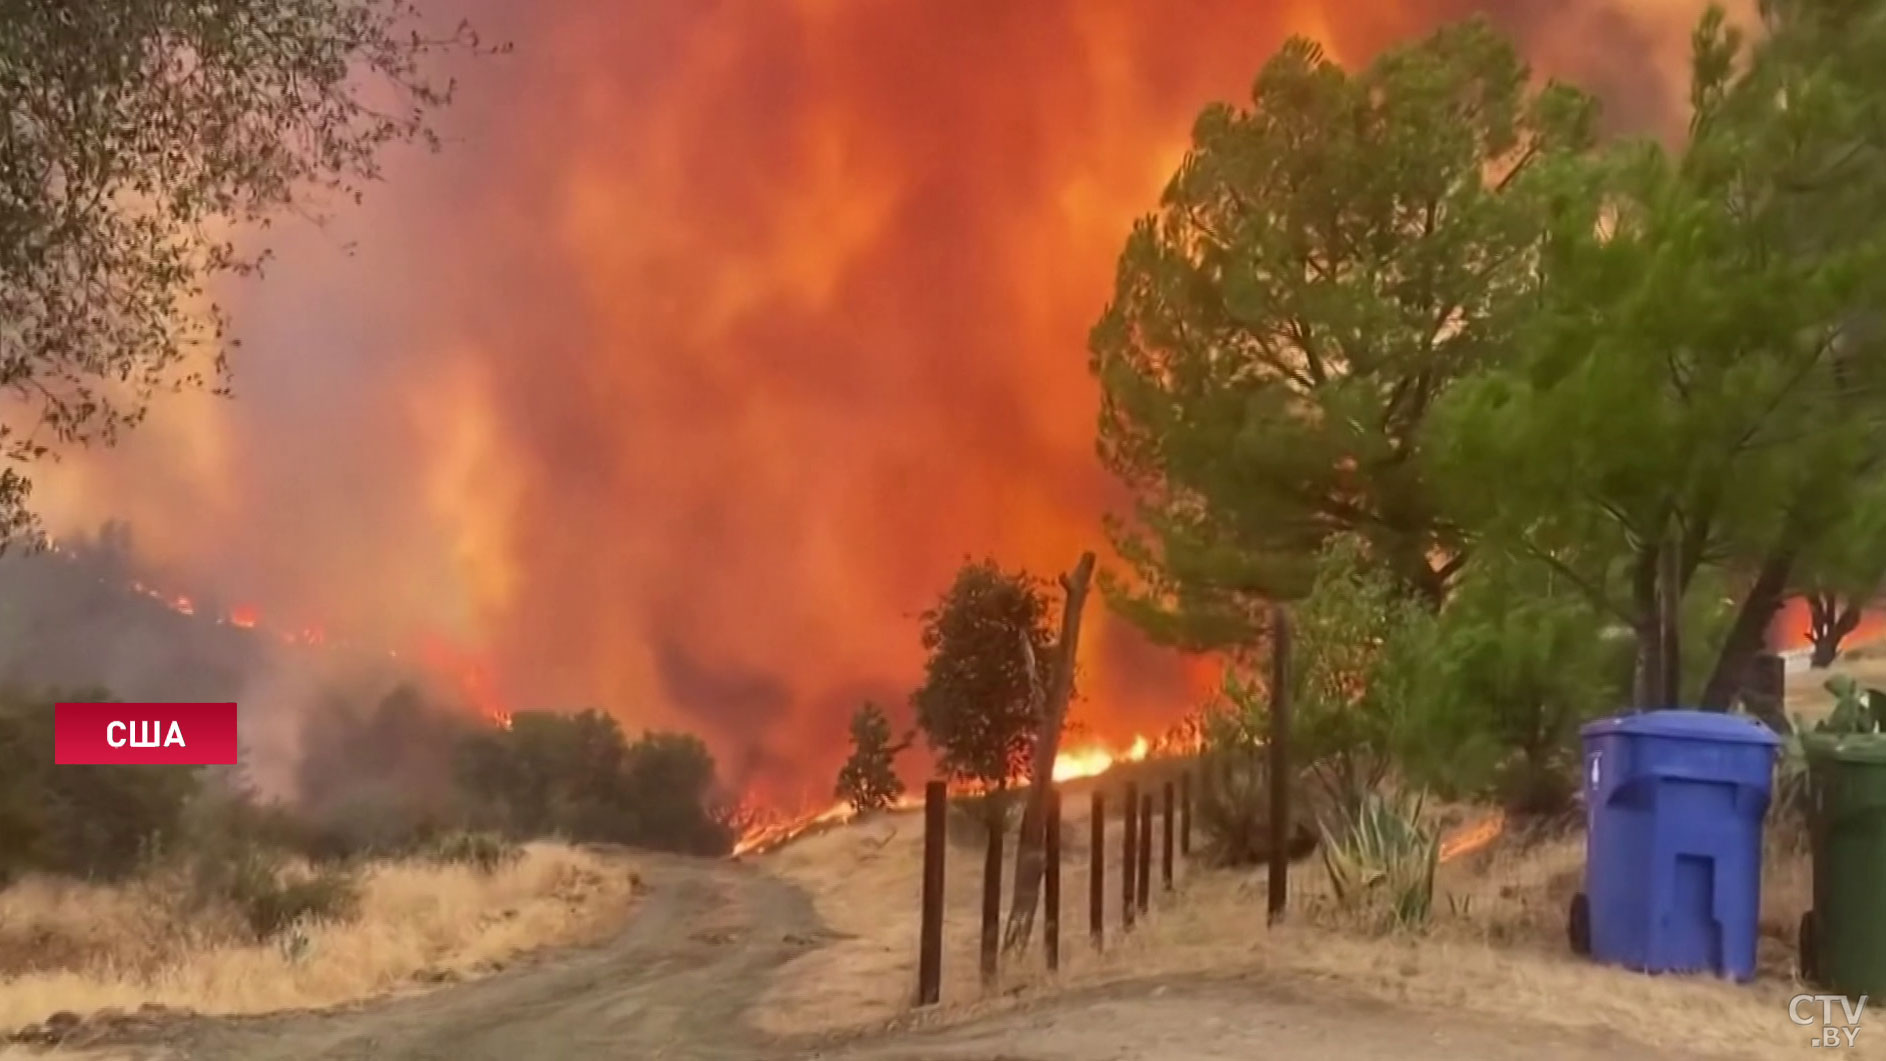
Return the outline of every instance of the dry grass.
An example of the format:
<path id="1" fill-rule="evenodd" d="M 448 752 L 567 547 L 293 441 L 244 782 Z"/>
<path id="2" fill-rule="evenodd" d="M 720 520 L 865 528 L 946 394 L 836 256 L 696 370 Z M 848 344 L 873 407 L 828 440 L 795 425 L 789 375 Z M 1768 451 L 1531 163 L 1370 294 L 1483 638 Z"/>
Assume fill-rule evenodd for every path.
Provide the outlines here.
<path id="1" fill-rule="evenodd" d="M 237 943 L 217 925 L 188 923 L 157 892 L 161 882 L 144 882 L 113 888 L 50 880 L 26 880 L 0 893 L 0 1031 L 37 1021 L 63 1009 L 85 1014 L 106 1008 L 132 1009 L 149 1002 L 221 1015 L 328 1006 L 393 992 L 417 982 L 477 974 L 530 949 L 590 939 L 620 924 L 634 891 L 634 877 L 623 858 L 557 844 L 531 844 L 518 861 L 487 874 L 466 866 L 415 860 L 374 864 L 363 875 L 358 917 L 343 923 L 305 926 L 298 945 Z"/>
<path id="2" fill-rule="evenodd" d="M 54 1049 L 50 1051 L 39 1047 L 5 1044 L 0 1044 L 0 1061 L 44 1061 L 48 1058 L 70 1058 L 78 1061 L 132 1061 L 130 1055 L 118 1052 L 101 1052 L 89 1049 L 78 1051 Z"/>
<path id="3" fill-rule="evenodd" d="M 1238 972 L 1442 1012 L 1511 1021 L 1518 1017 L 1574 1031 L 1602 1029 L 1693 1056 L 1799 1048 L 1802 1031 L 1786 1020 L 1786 998 L 1795 992 L 1792 971 L 1793 930 L 1807 901 L 1807 860 L 1796 852 L 1771 857 L 1765 886 L 1761 977 L 1753 985 L 1736 985 L 1705 978 L 1642 975 L 1592 964 L 1571 954 L 1565 940 L 1566 906 L 1582 875 L 1581 836 L 1526 845 L 1506 841 L 1442 867 L 1433 924 L 1421 937 L 1376 935 L 1357 929 L 1335 910 L 1321 866 L 1312 859 L 1293 868 L 1289 923 L 1266 927 L 1264 874 L 1180 869 L 1176 891 L 1164 893 L 1155 863 L 1153 911 L 1130 936 L 1119 939 L 1118 822 L 1108 835 L 1107 950 L 1097 956 L 1087 942 L 1088 855 L 1085 799 L 1070 799 L 1069 851 L 1063 874 L 1063 969 L 1053 981 L 1038 967 L 1039 951 L 1009 967 L 993 992 L 976 983 L 981 858 L 979 846 L 957 842 L 949 851 L 943 993 L 947 1009 L 971 1013 L 1054 989 L 1163 975 Z M 796 843 L 767 858 L 770 868 L 810 889 L 822 916 L 849 938 L 800 959 L 763 1002 L 755 1018 L 771 1032 L 798 1033 L 880 1022 L 907 1010 L 914 989 L 922 821 L 917 814 L 890 815 Z"/>

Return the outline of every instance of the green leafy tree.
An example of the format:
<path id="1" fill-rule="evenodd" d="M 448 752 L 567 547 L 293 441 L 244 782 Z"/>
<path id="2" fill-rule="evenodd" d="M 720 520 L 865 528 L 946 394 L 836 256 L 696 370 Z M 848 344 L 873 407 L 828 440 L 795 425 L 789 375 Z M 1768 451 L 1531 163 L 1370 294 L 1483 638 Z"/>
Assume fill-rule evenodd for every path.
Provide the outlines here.
<path id="1" fill-rule="evenodd" d="M 964 564 L 937 603 L 922 614 L 922 644 L 927 656 L 922 683 L 911 696 L 918 726 L 937 755 L 938 768 L 947 776 L 991 791 L 991 816 L 1003 813 L 1002 797 L 1013 779 L 1024 776 L 1038 734 L 1045 686 L 1050 679 L 1055 636 L 1050 625 L 1050 603 L 1043 580 L 1023 572 L 1004 571 L 991 560 Z"/>
<path id="2" fill-rule="evenodd" d="M 904 786 L 895 769 L 895 757 L 908 746 L 908 741 L 894 742 L 889 719 L 878 705 L 866 701 L 854 714 L 850 723 L 851 754 L 841 768 L 834 794 L 844 800 L 856 811 L 861 813 L 884 809 L 894 804 L 903 794 Z"/>
<path id="3" fill-rule="evenodd" d="M 15 0 L 0 7 L 0 85 L 6 132 L 0 139 L 0 349 L 0 380 L 15 413 L 0 430 L 0 535 L 31 529 L 29 464 L 58 449 L 103 443 L 140 421 L 153 396 L 184 385 L 222 389 L 227 377 L 221 346 L 226 319 L 209 294 L 217 277 L 254 272 L 264 259 L 256 239 L 244 234 L 288 211 L 319 212 L 329 196 L 353 198 L 379 174 L 383 148 L 400 143 L 436 144 L 428 120 L 451 96 L 451 85 L 427 69 L 440 50 L 478 46 L 468 31 L 430 37 L 407 0 Z"/>
<path id="4" fill-rule="evenodd" d="M 113 698 L 99 691 L 39 692 L 0 690 L 0 871 L 0 884 L 27 870 L 107 880 L 123 877 L 145 866 L 147 859 L 180 839 L 187 806 L 200 787 L 200 769 L 186 766 L 53 765 L 55 705 L 61 700 L 103 701 Z"/>
<path id="5" fill-rule="evenodd" d="M 649 731 L 629 747 L 623 763 L 623 791 L 634 825 L 634 842 L 659 849 L 704 856 L 726 855 L 737 839 L 719 791 L 715 762 L 705 743 L 693 734 Z"/>
<path id="6" fill-rule="evenodd" d="M 1429 702 L 1424 717 L 1432 722 L 1418 768 L 1425 783 L 1450 796 L 1496 796 L 1511 814 L 1554 814 L 1568 809 L 1578 788 L 1577 730 L 1582 723 L 1619 706 L 1628 683 L 1628 659 L 1618 652 L 1620 639 L 1607 635 L 1607 622 L 1576 589 L 1548 568 L 1482 551 L 1438 618 L 1420 687 Z"/>
<path id="7" fill-rule="evenodd" d="M 1090 339 L 1091 367 L 1103 390 L 1098 442 L 1104 463 L 1133 492 L 1133 519 L 1113 522 L 1111 533 L 1134 578 L 1105 583 L 1113 604 L 1157 638 L 1203 648 L 1248 643 L 1261 629 L 1264 602 L 1309 592 L 1318 552 L 1333 534 L 1355 534 L 1401 585 L 1437 603 L 1466 557 L 1464 540 L 1429 494 L 1420 453 L 1420 429 L 1443 386 L 1501 353 L 1537 298 L 1535 262 L 1554 161 L 1590 143 L 1594 109 L 1588 97 L 1559 84 L 1538 89 L 1513 47 L 1482 21 L 1469 21 L 1383 55 L 1361 72 L 1347 73 L 1306 39 L 1293 39 L 1259 73 L 1248 109 L 1210 106 L 1195 123 L 1192 151 L 1165 191 L 1159 211 L 1136 224 L 1120 259 L 1116 292 Z"/>
<path id="8" fill-rule="evenodd" d="M 1453 386 L 1429 422 L 1429 470 L 1448 485 L 1448 510 L 1487 541 L 1551 567 L 1635 638 L 1638 703 L 1663 669 L 1658 631 L 1660 568 L 1674 569 L 1677 596 L 1687 601 L 1702 570 L 1719 569 L 1736 608 L 1693 695 L 1706 707 L 1727 708 L 1786 588 L 1833 543 L 1857 540 L 1851 521 L 1874 508 L 1886 446 L 1886 334 L 1862 310 L 1886 299 L 1886 219 L 1879 213 L 1881 128 L 1869 118 L 1886 82 L 1827 29 L 1836 5 L 1769 5 L 1769 36 L 1752 49 L 1712 10 L 1696 31 L 1691 138 L 1678 153 L 1643 141 L 1556 166 L 1551 234 L 1537 265 L 1543 281 L 1536 309 L 1513 337 L 1512 356 Z M 1882 15 L 1861 13 L 1842 21 L 1843 31 L 1886 46 Z M 1839 53 L 1822 63 L 1807 41 Z"/>
<path id="9" fill-rule="evenodd" d="M 595 708 L 578 712 L 516 711 L 508 729 L 480 731 L 461 741 L 457 749 L 457 776 L 465 796 L 513 837 L 558 835 L 577 840 L 632 844 L 691 854 L 716 855 L 730 851 L 734 837 L 719 803 L 714 760 L 703 742 L 693 735 L 650 731 L 631 744 L 613 717 Z"/>

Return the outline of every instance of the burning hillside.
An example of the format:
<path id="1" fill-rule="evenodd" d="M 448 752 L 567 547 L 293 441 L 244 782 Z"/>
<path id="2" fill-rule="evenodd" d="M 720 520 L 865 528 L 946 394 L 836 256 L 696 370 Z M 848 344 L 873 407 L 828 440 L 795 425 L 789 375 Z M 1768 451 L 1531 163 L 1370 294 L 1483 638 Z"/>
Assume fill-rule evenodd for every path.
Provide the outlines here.
<path id="1" fill-rule="evenodd" d="M 705 733 L 732 778 L 774 795 L 825 786 L 843 755 L 844 718 L 863 699 L 902 704 L 921 656 L 912 621 L 968 552 L 1047 572 L 1101 540 L 1099 517 L 1118 501 L 1092 457 L 1095 398 L 1083 349 L 1130 221 L 1155 203 L 1203 103 L 1243 96 L 1254 73 L 1288 33 L 1312 33 L 1352 60 L 1469 8 L 1449 0 L 1361 6 L 1298 0 L 1157 4 L 1145 0 L 849 5 L 790 0 L 735 4 L 421 1 L 443 24 L 468 13 L 516 55 L 467 70 L 443 157 L 395 159 L 387 185 L 328 230 L 285 234 L 266 281 L 226 292 L 241 337 L 234 401 L 171 400 L 120 447 L 48 468 L 35 498 L 63 530 L 122 515 L 138 526 L 141 552 L 179 583 L 259 602 L 226 620 L 261 630 L 272 613 L 323 616 L 373 645 L 445 644 L 441 665 L 467 662 L 481 704 L 603 704 L 633 730 L 657 725 Z M 1681 95 L 1681 58 L 1697 2 L 1506 4 L 1495 13 L 1551 72 L 1574 74 L 1608 96 L 1620 122 L 1652 123 Z M 1118 747 L 1195 706 L 1212 673 L 1149 647 L 1104 610 L 1092 609 L 1078 715 Z"/>

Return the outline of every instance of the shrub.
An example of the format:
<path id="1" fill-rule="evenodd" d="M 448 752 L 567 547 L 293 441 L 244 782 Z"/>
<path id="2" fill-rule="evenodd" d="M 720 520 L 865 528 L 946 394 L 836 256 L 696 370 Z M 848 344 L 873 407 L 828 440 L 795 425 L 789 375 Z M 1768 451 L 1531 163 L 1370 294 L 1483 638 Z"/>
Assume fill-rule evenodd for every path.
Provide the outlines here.
<path id="1" fill-rule="evenodd" d="M 522 848 L 499 834 L 488 832 L 458 831 L 446 834 L 434 840 L 427 850 L 427 857 L 435 863 L 468 866 L 482 873 L 490 874 L 516 863 L 524 856 Z"/>
<path id="2" fill-rule="evenodd" d="M 1483 552 L 1423 636 L 1420 661 L 1412 667 L 1402 694 L 1415 701 L 1399 752 L 1407 779 L 1448 798 L 1495 798 L 1513 815 L 1558 815 L 1573 806 L 1578 789 L 1578 726 L 1603 712 L 1620 692 L 1616 645 L 1604 636 L 1605 621 L 1584 599 L 1536 565 Z"/>
<path id="3" fill-rule="evenodd" d="M 1878 733 L 1886 729 L 1886 691 L 1862 687 L 1850 675 L 1831 676 L 1823 686 L 1834 699 L 1834 707 L 1827 717 L 1811 725 L 1801 718 L 1793 719 L 1779 749 L 1771 804 L 1773 811 L 1770 820 L 1784 837 L 1795 843 L 1806 837 L 1812 806 L 1812 789 L 1806 750 L 1807 742 L 1817 737 L 1825 738 Z"/>
<path id="4" fill-rule="evenodd" d="M 305 873 L 259 880 L 237 898 L 248 926 L 258 940 L 270 940 L 297 926 L 351 920 L 358 913 L 360 894 L 357 879 L 345 870 L 330 867 Z"/>
<path id="5" fill-rule="evenodd" d="M 1202 855 L 1222 866 L 1250 866 L 1268 862 L 1271 854 L 1270 775 L 1266 749 L 1235 715 L 1221 714 L 1211 717 L 1205 728 L 1204 747 L 1197 759 L 1198 788 L 1194 800 L 1195 822 L 1202 836 Z M 1303 823 L 1311 818 L 1303 803 L 1301 787 L 1293 784 L 1292 802 L 1299 812 L 1293 814 L 1292 835 L 1285 857 L 1292 860 L 1306 856 L 1316 846 L 1316 832 Z"/>
<path id="6" fill-rule="evenodd" d="M 1318 801 L 1339 806 L 1345 815 L 1355 812 L 1362 796 L 1389 781 L 1423 739 L 1421 709 L 1428 702 L 1420 685 L 1428 655 L 1433 621 L 1423 606 L 1369 560 L 1367 543 L 1353 537 L 1338 537 L 1321 553 L 1311 593 L 1293 612 L 1291 747 L 1294 759 Z M 1269 692 L 1259 681 L 1232 679 L 1226 681 L 1225 695 L 1255 740 L 1268 730 Z"/>
<path id="7" fill-rule="evenodd" d="M 1431 912 L 1439 853 L 1439 834 L 1424 820 L 1422 795 L 1404 792 L 1393 796 L 1371 791 L 1348 817 L 1323 822 L 1321 829 L 1323 861 L 1339 907 L 1381 929 L 1401 929 L 1424 926 Z"/>
<path id="8" fill-rule="evenodd" d="M 222 910 L 233 911 L 256 941 L 268 940 L 300 924 L 348 920 L 358 912 L 359 890 L 357 877 L 345 867 L 291 867 L 281 852 L 238 839 L 226 844 L 211 844 L 191 852 L 183 866 L 186 904 L 199 916 Z"/>

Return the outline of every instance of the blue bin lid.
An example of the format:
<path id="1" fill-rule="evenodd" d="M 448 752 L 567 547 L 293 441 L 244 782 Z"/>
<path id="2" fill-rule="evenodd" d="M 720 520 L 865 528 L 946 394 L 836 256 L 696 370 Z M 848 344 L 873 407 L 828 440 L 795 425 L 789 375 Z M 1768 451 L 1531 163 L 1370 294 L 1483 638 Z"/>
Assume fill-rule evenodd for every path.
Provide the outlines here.
<path id="1" fill-rule="evenodd" d="M 1590 722 L 1581 727 L 1581 735 L 1591 736 L 1609 733 L 1689 739 L 1725 743 L 1749 743 L 1777 746 L 1781 740 L 1766 724 L 1743 716 L 1720 712 L 1680 709 L 1666 709 L 1610 717 Z"/>

